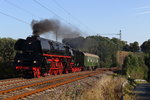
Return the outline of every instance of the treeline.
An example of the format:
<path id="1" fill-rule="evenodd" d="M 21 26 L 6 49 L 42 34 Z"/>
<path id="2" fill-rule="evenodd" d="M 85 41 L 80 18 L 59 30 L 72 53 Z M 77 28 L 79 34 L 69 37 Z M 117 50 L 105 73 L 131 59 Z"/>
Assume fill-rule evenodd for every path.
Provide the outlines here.
<path id="1" fill-rule="evenodd" d="M 124 74 L 125 74 L 129 77 L 136 79 L 146 79 L 147 81 L 148 77 L 148 67 L 145 63 L 145 58 L 144 60 L 145 54 L 139 53 L 132 53 L 130 54 L 125 58 L 123 66 L 122 66 Z"/>
<path id="2" fill-rule="evenodd" d="M 0 79 L 5 78 L 14 77 L 16 76 L 15 69 L 13 66 L 13 61 L 15 53 L 14 46 L 14 45 L 16 41 L 17 40 L 15 40 L 11 38 L 0 38 Z"/>
<path id="3" fill-rule="evenodd" d="M 138 52 L 140 50 L 141 51 L 143 52 L 139 52 L 133 53 L 126 57 L 124 61 L 123 68 L 125 70 L 123 70 L 125 73 L 126 74 L 133 78 L 145 79 L 149 81 L 150 81 L 150 40 L 146 41 L 139 47 L 138 48 L 136 47 Z M 134 51 L 135 50 L 131 51 L 134 52 Z M 139 50 L 138 49 L 139 48 Z"/>
<path id="4" fill-rule="evenodd" d="M 63 39 L 63 41 L 62 42 L 72 47 L 73 48 L 78 49 L 82 51 L 92 53 L 98 55 L 100 58 L 100 67 L 119 67 L 117 66 L 123 67 L 123 70 L 124 74 L 128 75 L 133 78 L 136 78 L 149 79 L 150 71 L 150 40 L 146 41 L 140 46 L 139 47 L 139 43 L 135 41 L 135 42 L 128 44 L 124 41 L 120 41 L 119 39 L 115 38 L 110 39 L 110 38 L 98 36 L 89 36 L 85 38 L 84 37 L 80 37 L 69 39 L 70 38 Z M 117 51 L 124 51 L 133 52 L 129 54 L 125 59 L 123 65 L 119 65 L 118 61 L 117 63 L 117 58 L 116 53 L 117 55 Z"/>
<path id="5" fill-rule="evenodd" d="M 115 38 L 110 39 L 110 38 L 98 36 L 89 36 L 85 38 L 83 37 L 79 37 L 71 39 L 67 38 L 65 40 L 64 38 L 62 42 L 72 47 L 73 48 L 78 49 L 84 52 L 87 52 L 95 54 L 99 56 L 100 58 L 100 66 L 105 67 L 114 67 L 119 66 L 118 62 L 117 61 L 117 56 L 116 58 L 117 51 L 123 51 L 121 50 L 127 51 L 131 51 L 138 52 L 139 50 L 139 44 L 136 42 L 132 43 L 128 45 L 125 41 L 120 41 L 119 39 Z"/>

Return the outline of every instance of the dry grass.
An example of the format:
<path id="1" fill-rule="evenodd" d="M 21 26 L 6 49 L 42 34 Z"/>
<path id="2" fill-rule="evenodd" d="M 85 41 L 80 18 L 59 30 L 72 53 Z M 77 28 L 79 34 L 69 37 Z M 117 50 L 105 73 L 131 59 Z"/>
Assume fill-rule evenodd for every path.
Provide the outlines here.
<path id="1" fill-rule="evenodd" d="M 134 87 L 133 85 L 129 84 L 127 84 L 124 88 L 123 93 L 124 91 L 124 100 L 137 100 L 135 99 L 136 97 L 133 91 Z"/>
<path id="2" fill-rule="evenodd" d="M 104 77 L 99 81 L 95 84 L 95 86 L 86 92 L 82 94 L 78 100 L 120 100 L 122 96 L 122 83 L 126 80 L 120 77 L 115 77 L 113 78 L 109 76 L 105 76 L 107 77 Z"/>
<path id="3" fill-rule="evenodd" d="M 109 72 L 104 74 L 91 77 L 86 78 L 78 81 L 61 86 L 56 88 L 50 89 L 42 93 L 38 96 L 33 96 L 32 99 L 27 99 L 30 100 L 120 100 L 120 99 L 122 96 L 122 83 L 123 83 L 125 79 L 122 78 L 117 76 L 115 76 L 114 78 L 113 73 Z"/>

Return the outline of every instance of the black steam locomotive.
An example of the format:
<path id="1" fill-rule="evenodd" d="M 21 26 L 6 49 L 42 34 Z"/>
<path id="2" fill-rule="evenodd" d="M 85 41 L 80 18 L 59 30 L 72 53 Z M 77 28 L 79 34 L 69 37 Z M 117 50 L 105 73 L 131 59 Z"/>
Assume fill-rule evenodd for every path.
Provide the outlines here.
<path id="1" fill-rule="evenodd" d="M 23 75 L 23 77 L 37 77 L 49 75 L 55 75 L 64 73 L 81 71 L 90 67 L 91 68 L 98 66 L 99 61 L 99 57 L 95 55 L 81 52 L 79 50 L 75 50 L 66 45 L 62 44 L 63 43 L 56 42 L 42 38 L 38 36 L 32 35 L 34 36 L 28 37 L 25 39 L 20 39 L 16 42 L 15 47 L 14 47 L 17 52 L 15 57 L 14 60 L 14 64 L 16 68 L 17 71 Z"/>

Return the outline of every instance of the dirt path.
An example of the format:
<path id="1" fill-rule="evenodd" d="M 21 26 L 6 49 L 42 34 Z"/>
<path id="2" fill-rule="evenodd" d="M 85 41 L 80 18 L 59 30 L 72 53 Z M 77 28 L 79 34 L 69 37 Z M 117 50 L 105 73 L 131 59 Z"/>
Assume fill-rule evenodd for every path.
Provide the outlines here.
<path id="1" fill-rule="evenodd" d="M 150 83 L 141 83 L 143 84 L 139 84 L 135 89 L 135 92 L 137 96 L 136 100 L 150 100 Z"/>

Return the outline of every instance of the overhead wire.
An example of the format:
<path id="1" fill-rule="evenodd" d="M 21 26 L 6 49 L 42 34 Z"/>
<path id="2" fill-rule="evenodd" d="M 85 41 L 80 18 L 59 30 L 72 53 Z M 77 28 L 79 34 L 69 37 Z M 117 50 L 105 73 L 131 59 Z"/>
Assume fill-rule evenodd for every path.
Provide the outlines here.
<path id="1" fill-rule="evenodd" d="M 70 15 L 72 14 L 63 7 L 55 0 L 52 0 L 55 4 L 65 11 L 68 15 Z"/>
<path id="2" fill-rule="evenodd" d="M 11 15 L 5 13 L 0 11 L 0 14 L 4 15 L 11 18 L 21 22 L 25 24 L 30 25 L 30 24 L 23 20 Z"/>
<path id="3" fill-rule="evenodd" d="M 4 1 L 13 6 L 14 6 L 14 7 L 19 9 L 31 15 L 39 18 L 39 19 L 43 19 L 42 18 L 38 16 L 27 10 L 11 2 L 7 0 Z"/>
<path id="4" fill-rule="evenodd" d="M 67 21 L 67 20 L 63 18 L 53 11 L 51 10 L 47 7 L 42 4 L 36 0 L 33 0 L 34 2 L 42 7 L 51 13 L 52 13 L 60 18 L 68 24 L 74 27 L 74 25 L 73 25 Z M 25 9 L 7 0 L 4 1 L 11 5 L 15 7 L 16 8 L 17 8 L 29 14 L 31 14 L 31 15 L 39 18 L 42 19 L 42 18 Z M 30 24 L 28 23 L 27 22 L 16 17 L 5 13 L 1 11 L 0 12 L 0 13 L 6 16 L 14 19 L 26 24 Z M 64 8 L 56 1 L 55 2 L 58 6 L 59 4 L 59 8 L 60 6 L 65 12 L 73 17 L 75 17 L 73 15 Z M 80 23 L 78 19 L 78 21 L 81 25 L 81 21 Z M 87 28 L 89 29 L 88 26 Z M 76 20 L 77 20 L 77 19 L 76 18 Z M 83 32 L 82 31 L 82 33 L 83 33 Z"/>
<path id="5" fill-rule="evenodd" d="M 74 16 L 67 10 L 62 6 L 55 0 L 52 0 L 55 4 L 65 11 L 68 15 L 75 19 L 79 24 L 83 26 L 89 30 L 93 31 L 94 33 L 94 31 L 82 22 L 76 17 Z"/>
<path id="6" fill-rule="evenodd" d="M 52 13 L 57 16 L 63 20 L 68 23 L 67 20 L 66 20 L 57 14 L 53 11 L 51 10 L 47 7 L 42 4 L 36 0 L 33 0 L 34 2 L 40 6 L 45 9 L 49 12 Z"/>
<path id="7" fill-rule="evenodd" d="M 120 35 L 118 34 L 98 34 L 101 35 Z"/>
<path id="8" fill-rule="evenodd" d="M 67 21 L 67 20 L 60 16 L 58 14 L 51 10 L 47 7 L 41 3 L 36 0 L 33 0 L 34 2 L 40 6 L 45 9 L 49 12 L 52 13 L 57 16 L 68 24 L 74 27 L 75 26 Z M 81 33 L 83 33 L 82 30 Z"/>

